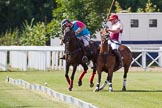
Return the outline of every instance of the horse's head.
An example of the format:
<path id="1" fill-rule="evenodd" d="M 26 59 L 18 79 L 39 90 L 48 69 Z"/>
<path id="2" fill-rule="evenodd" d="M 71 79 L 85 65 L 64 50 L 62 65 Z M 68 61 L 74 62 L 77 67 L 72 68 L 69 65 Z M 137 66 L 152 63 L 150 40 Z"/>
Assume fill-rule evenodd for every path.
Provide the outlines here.
<path id="1" fill-rule="evenodd" d="M 67 27 L 65 28 L 63 33 L 64 33 L 63 35 L 63 39 L 62 40 L 65 45 L 65 47 L 69 49 L 69 47 L 76 47 L 76 43 L 78 43 L 76 41 L 77 39 L 75 35 L 75 32 L 69 27 Z"/>
<path id="2" fill-rule="evenodd" d="M 66 27 L 64 30 L 64 43 L 70 42 L 76 38 L 75 36 L 75 32 L 69 27 Z"/>
<path id="3" fill-rule="evenodd" d="M 107 33 L 105 29 L 101 29 L 100 31 L 101 43 L 103 44 L 109 40 L 110 38 L 110 33 L 109 32 Z"/>
<path id="4" fill-rule="evenodd" d="M 106 55 L 109 51 L 109 48 L 108 41 L 110 38 L 109 32 L 108 34 L 105 29 L 101 29 L 100 32 L 101 43 L 100 48 L 100 53 L 105 53 L 106 51 Z"/>

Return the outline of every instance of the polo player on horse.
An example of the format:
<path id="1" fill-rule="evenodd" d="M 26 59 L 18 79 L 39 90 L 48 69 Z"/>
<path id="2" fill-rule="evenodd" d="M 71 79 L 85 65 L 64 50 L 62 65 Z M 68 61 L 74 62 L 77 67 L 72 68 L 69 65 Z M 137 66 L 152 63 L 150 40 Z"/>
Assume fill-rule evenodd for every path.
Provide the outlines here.
<path id="1" fill-rule="evenodd" d="M 84 46 L 83 51 L 84 51 L 84 55 L 82 59 L 83 62 L 87 63 L 88 62 L 87 53 L 90 49 L 89 43 L 90 39 L 90 32 L 89 31 L 86 27 L 86 26 L 83 22 L 76 20 L 77 21 L 72 21 L 72 22 L 67 19 L 63 19 L 61 23 L 62 28 L 69 27 L 75 32 L 75 35 L 78 39 L 83 41 Z M 65 54 L 64 56 L 59 59 L 65 59 Z"/>
<path id="2" fill-rule="evenodd" d="M 109 32 L 110 32 L 110 40 L 108 40 L 108 44 L 110 44 L 112 48 L 113 51 L 117 57 L 117 58 L 119 61 L 119 67 L 122 67 L 123 65 L 122 58 L 120 52 L 118 50 L 119 46 L 121 43 L 121 38 L 120 40 L 123 30 L 123 26 L 118 17 L 116 14 L 112 14 L 108 20 L 109 21 L 113 24 L 112 25 L 109 29 L 107 26 L 106 31 Z"/>

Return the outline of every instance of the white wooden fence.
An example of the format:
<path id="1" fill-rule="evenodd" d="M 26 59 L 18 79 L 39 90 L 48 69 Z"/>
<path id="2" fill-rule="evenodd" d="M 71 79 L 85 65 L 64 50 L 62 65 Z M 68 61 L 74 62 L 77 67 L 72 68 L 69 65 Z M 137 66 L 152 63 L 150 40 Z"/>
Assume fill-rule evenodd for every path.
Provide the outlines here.
<path id="1" fill-rule="evenodd" d="M 50 69 L 60 69 L 58 70 L 64 69 L 65 63 L 64 61 L 59 59 L 63 54 L 64 52 L 64 47 L 58 47 L 40 46 L 1 46 L 0 49 L 0 67 L 3 71 L 7 71 L 7 70 L 9 67 L 14 68 L 21 69 L 19 70 L 25 71 L 29 68 L 40 70 L 45 70 L 43 71 Z"/>
<path id="2" fill-rule="evenodd" d="M 6 71 L 10 68 L 15 68 L 19 69 L 23 71 L 27 71 L 28 68 L 39 70 L 43 70 L 45 71 L 50 69 L 54 70 L 58 70 L 65 69 L 65 62 L 64 60 L 60 60 L 59 57 L 61 57 L 63 55 L 64 51 L 64 47 L 56 46 L 58 47 L 50 46 L 0 46 L 0 70 L 5 71 Z M 132 65 L 135 64 L 140 67 L 146 70 L 151 66 L 154 64 L 155 64 L 160 67 L 162 67 L 162 47 L 154 49 L 152 48 L 150 49 L 146 48 L 138 49 L 130 48 L 133 53 L 138 53 L 138 55 L 137 56 L 133 58 Z M 150 53 L 157 53 L 158 55 L 157 57 L 153 57 Z M 150 61 L 148 64 L 147 59 L 151 59 L 148 61 Z"/>
<path id="3" fill-rule="evenodd" d="M 130 47 L 131 52 L 134 53 L 138 53 L 136 57 L 134 55 L 133 58 L 132 64 L 134 63 L 138 64 L 136 65 L 142 68 L 146 71 L 147 69 L 153 65 L 160 67 L 162 67 L 162 47 L 157 48 L 153 48 L 149 47 L 150 48 L 133 48 L 131 49 Z M 151 53 L 157 54 L 157 56 L 153 56 Z"/>

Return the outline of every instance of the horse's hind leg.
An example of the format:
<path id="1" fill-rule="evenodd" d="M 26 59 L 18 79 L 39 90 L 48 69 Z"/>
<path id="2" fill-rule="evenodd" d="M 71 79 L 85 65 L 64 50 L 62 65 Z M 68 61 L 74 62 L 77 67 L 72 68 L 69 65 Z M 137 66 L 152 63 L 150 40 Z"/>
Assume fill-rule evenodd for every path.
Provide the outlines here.
<path id="1" fill-rule="evenodd" d="M 84 70 L 80 75 L 78 83 L 78 86 L 81 86 L 82 84 L 82 79 L 87 72 L 88 68 L 86 64 L 84 63 L 82 64 L 80 65 L 82 65 Z"/>
<path id="2" fill-rule="evenodd" d="M 94 85 L 93 81 L 96 73 L 96 65 L 97 67 L 96 63 L 93 63 L 93 68 L 94 66 L 92 74 L 90 78 L 90 87 L 93 87 Z"/>
<path id="3" fill-rule="evenodd" d="M 90 87 L 93 87 L 94 85 L 93 81 L 96 73 L 96 71 L 93 71 L 91 76 L 90 79 Z"/>
<path id="4" fill-rule="evenodd" d="M 126 85 L 127 75 L 129 68 L 129 66 L 125 66 L 124 69 L 123 82 L 123 84 L 122 91 L 126 91 Z"/>

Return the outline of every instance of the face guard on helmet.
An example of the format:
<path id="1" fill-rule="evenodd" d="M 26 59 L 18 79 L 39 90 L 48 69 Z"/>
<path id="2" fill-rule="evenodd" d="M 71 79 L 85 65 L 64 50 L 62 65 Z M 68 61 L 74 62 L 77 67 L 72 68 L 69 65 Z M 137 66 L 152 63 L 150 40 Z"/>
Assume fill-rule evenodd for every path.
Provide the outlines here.
<path id="1" fill-rule="evenodd" d="M 63 19 L 61 23 L 61 27 L 63 27 L 68 23 L 69 23 L 71 22 L 67 19 Z"/>

